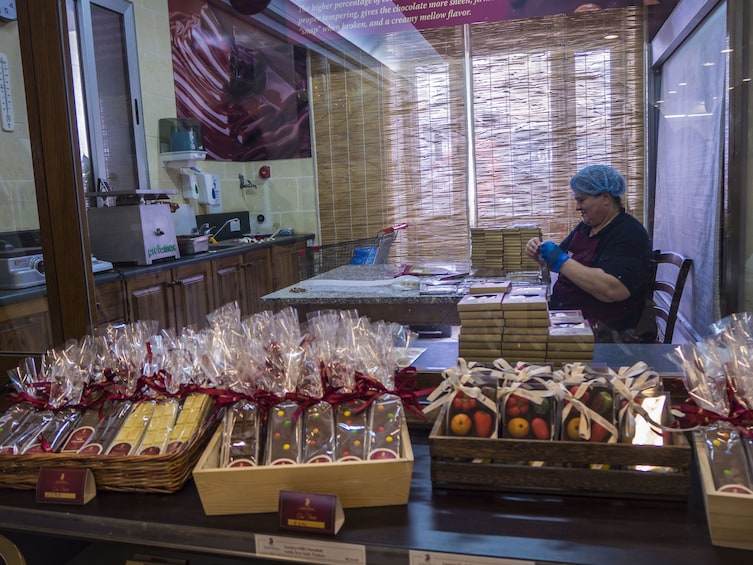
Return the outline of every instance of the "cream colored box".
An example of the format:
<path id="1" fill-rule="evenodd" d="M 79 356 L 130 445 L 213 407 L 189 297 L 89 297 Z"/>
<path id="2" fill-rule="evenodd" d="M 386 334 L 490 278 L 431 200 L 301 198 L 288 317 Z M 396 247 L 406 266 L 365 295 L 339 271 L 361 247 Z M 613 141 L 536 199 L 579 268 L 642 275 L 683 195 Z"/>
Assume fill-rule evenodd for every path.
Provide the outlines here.
<path id="1" fill-rule="evenodd" d="M 221 426 L 215 433 L 193 471 L 193 476 L 206 515 L 214 515 L 277 512 L 280 490 L 338 495 L 343 508 L 403 505 L 408 503 L 414 461 L 414 457 L 407 426 L 404 422 L 401 439 L 402 458 L 393 460 L 364 461 L 228 468 L 218 468 L 222 431 Z"/>
<path id="2" fill-rule="evenodd" d="M 704 496 L 704 501 L 710 536 L 713 545 L 717 546 L 737 548 L 747 550 L 753 550 L 753 495 L 720 492 L 716 490 L 705 448 L 701 439 L 696 434 L 694 437 L 701 484 Z"/>

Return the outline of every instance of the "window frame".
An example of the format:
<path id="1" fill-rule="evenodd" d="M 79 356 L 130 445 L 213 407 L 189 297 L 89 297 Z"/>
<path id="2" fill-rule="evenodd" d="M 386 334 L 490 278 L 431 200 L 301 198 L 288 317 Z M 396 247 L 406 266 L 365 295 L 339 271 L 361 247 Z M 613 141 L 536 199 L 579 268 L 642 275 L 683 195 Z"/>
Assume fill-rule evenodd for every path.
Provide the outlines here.
<path id="1" fill-rule="evenodd" d="M 95 127 L 95 123 L 101 125 L 100 114 L 99 80 L 96 66 L 91 8 L 93 5 L 121 14 L 123 23 L 130 103 L 131 119 L 138 185 L 133 190 L 150 190 L 149 172 L 143 109 L 142 104 L 135 17 L 133 4 L 125 0 L 72 0 L 75 5 L 77 30 L 79 35 L 79 52 L 87 127 L 87 137 L 91 161 L 92 177 L 95 181 L 99 179 L 108 180 L 103 172 L 107 170 L 103 137 L 103 127 Z M 98 183 L 91 190 L 96 190 Z"/>

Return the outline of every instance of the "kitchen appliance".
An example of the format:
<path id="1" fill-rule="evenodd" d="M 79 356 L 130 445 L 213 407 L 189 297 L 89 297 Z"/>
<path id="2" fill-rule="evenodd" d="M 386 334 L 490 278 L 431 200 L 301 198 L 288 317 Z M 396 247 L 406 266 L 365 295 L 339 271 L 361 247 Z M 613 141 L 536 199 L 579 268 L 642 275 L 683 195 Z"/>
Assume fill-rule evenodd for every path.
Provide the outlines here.
<path id="1" fill-rule="evenodd" d="M 41 247 L 16 247 L 10 246 L 0 249 L 0 290 L 14 290 L 28 288 L 45 284 L 46 280 L 43 256 Z M 93 274 L 112 269 L 113 265 L 109 262 L 100 260 L 93 256 L 91 258 Z"/>
<path id="2" fill-rule="evenodd" d="M 209 235 L 178 235 L 177 240 L 181 255 L 191 255 L 208 251 L 209 247 Z"/>
<path id="3" fill-rule="evenodd" d="M 44 284 L 45 282 L 43 255 L 40 247 L 28 247 L 24 248 L 0 249 L 0 289 L 22 289 Z"/>
<path id="4" fill-rule="evenodd" d="M 171 211 L 169 203 L 158 203 L 126 205 L 109 207 L 90 208 L 88 212 L 91 252 L 99 258 L 114 263 L 135 263 L 139 265 L 149 265 L 157 260 L 180 257 Z"/>

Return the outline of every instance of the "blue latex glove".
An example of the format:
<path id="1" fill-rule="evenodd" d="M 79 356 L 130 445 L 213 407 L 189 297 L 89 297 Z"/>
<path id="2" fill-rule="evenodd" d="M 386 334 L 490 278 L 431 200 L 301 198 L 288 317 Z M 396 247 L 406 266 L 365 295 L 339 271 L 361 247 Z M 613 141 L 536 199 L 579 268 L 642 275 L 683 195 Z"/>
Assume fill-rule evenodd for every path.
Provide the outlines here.
<path id="1" fill-rule="evenodd" d="M 559 273 L 560 269 L 564 262 L 570 258 L 568 254 L 563 251 L 559 246 L 551 241 L 547 241 L 542 243 L 539 250 L 541 256 L 547 263 L 551 271 Z"/>

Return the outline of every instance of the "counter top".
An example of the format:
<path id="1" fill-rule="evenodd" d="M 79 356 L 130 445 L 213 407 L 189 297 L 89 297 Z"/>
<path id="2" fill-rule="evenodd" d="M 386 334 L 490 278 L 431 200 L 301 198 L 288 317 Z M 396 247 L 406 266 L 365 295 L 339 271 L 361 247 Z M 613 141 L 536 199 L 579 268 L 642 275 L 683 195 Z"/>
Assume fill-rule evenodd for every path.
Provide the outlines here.
<path id="1" fill-rule="evenodd" d="M 682 375 L 682 368 L 679 361 L 673 353 L 677 345 L 671 344 L 639 344 L 595 343 L 592 365 L 605 365 L 611 368 L 617 369 L 624 366 L 631 366 L 639 361 L 645 362 L 652 370 L 665 375 Z M 420 372 L 428 373 L 435 372 L 440 372 L 449 367 L 455 366 L 458 355 L 458 342 L 456 338 L 441 338 L 437 339 L 419 339 L 412 343 L 412 347 L 426 349 L 412 364 Z"/>
<path id="2" fill-rule="evenodd" d="M 368 565 L 417 563 L 415 551 L 424 563 L 424 552 L 456 553 L 521 560 L 528 564 L 543 562 L 612 565 L 691 563 L 724 564 L 751 562 L 753 552 L 713 547 L 710 543 L 697 476 L 693 481 L 689 501 L 662 501 L 463 491 L 433 488 L 430 475 L 430 458 L 427 433 L 411 431 L 415 460 L 409 505 L 345 510 L 345 524 L 336 536 L 317 536 L 280 531 L 276 513 L 205 517 L 196 487 L 191 480 L 180 492 L 170 495 L 101 492 L 85 506 L 37 505 L 32 491 L 0 490 L 0 530 L 9 537 L 33 535 L 114 544 L 133 544 L 133 549 L 144 553 L 147 548 L 162 548 L 177 553 L 194 552 L 240 559 L 255 556 L 255 535 L 291 537 L 318 542 L 364 545 Z M 36 537 L 31 551 L 40 551 L 44 544 Z"/>
<path id="3" fill-rule="evenodd" d="M 401 274 L 402 266 L 382 264 L 378 265 L 345 265 L 326 272 L 264 296 L 262 301 L 287 305 L 310 304 L 324 304 L 335 308 L 337 303 L 358 304 L 456 304 L 461 297 L 457 295 L 422 295 L 418 288 L 401 289 L 387 283 Z"/>
<path id="4" fill-rule="evenodd" d="M 257 552 L 255 536 L 282 536 L 315 542 L 364 546 L 368 565 L 407 565 L 425 561 L 425 552 L 451 553 L 522 560 L 527 564 L 548 562 L 603 565 L 717 563 L 726 565 L 753 561 L 753 552 L 713 547 L 710 542 L 699 481 L 694 469 L 691 474 L 691 491 L 687 500 L 661 500 L 452 490 L 432 486 L 427 428 L 410 428 L 415 461 L 408 506 L 345 509 L 345 525 L 336 536 L 318 536 L 279 531 L 276 513 L 205 516 L 195 484 L 190 480 L 182 490 L 172 495 L 101 492 L 85 506 L 37 504 L 33 491 L 0 490 L 0 531 L 31 553 L 66 544 L 95 544 L 102 552 L 116 546 L 135 553 L 157 548 L 167 556 L 191 557 L 190 563 L 220 563 L 195 559 L 195 553 L 227 558 L 222 564 L 246 563 Z M 673 345 L 648 345 L 596 344 L 594 359 L 616 368 L 642 361 L 663 374 L 679 370 L 671 355 Z M 413 364 L 423 372 L 443 369 L 455 363 L 457 342 L 450 340 L 420 340 L 413 345 L 427 349 Z M 126 561 L 82 560 L 74 563 Z"/>
<path id="5" fill-rule="evenodd" d="M 290 236 L 278 236 L 271 240 L 264 240 L 260 242 L 251 244 L 239 244 L 235 246 L 209 250 L 209 251 L 181 257 L 177 259 L 169 259 L 157 261 L 150 265 L 115 265 L 112 270 L 102 272 L 94 274 L 95 282 L 98 284 L 121 278 L 127 278 L 206 261 L 259 249 L 269 248 L 278 245 L 307 240 L 313 240 L 314 234 L 303 234 Z M 0 306 L 31 299 L 46 296 L 47 290 L 45 284 L 24 289 L 8 290 L 0 290 Z"/>

